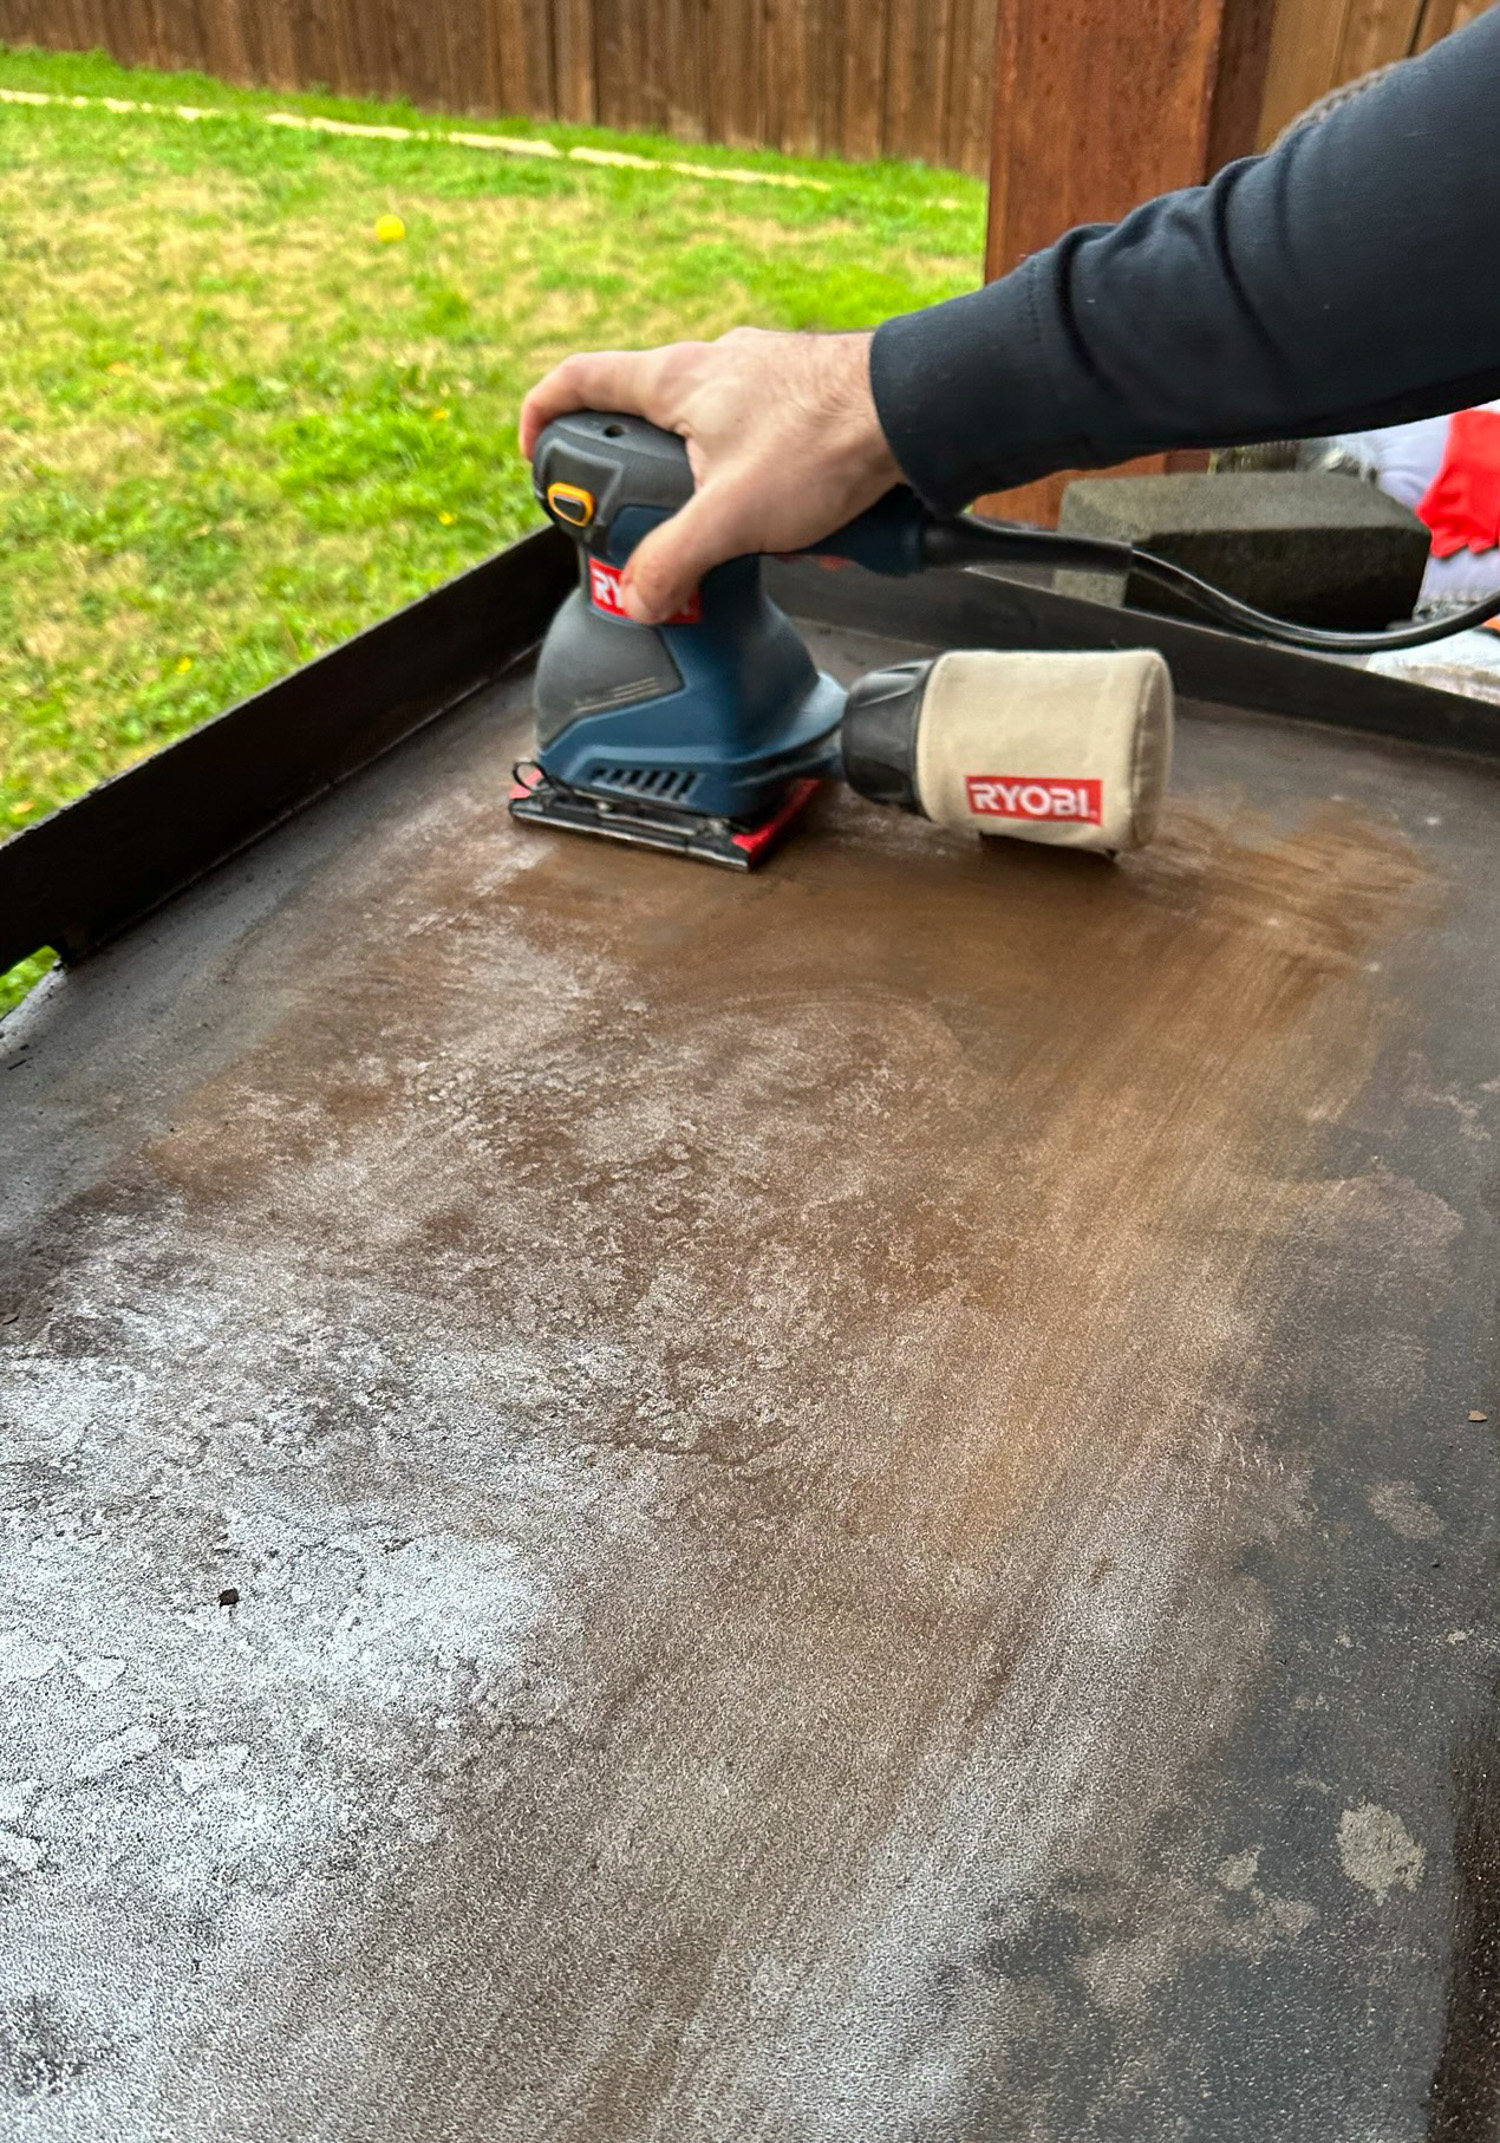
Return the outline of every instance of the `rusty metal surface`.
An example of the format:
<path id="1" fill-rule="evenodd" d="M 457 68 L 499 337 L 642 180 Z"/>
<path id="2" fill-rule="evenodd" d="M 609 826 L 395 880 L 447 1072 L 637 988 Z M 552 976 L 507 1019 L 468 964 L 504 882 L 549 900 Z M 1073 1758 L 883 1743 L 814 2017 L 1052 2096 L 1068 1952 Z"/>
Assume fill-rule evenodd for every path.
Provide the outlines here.
<path id="1" fill-rule="evenodd" d="M 1498 784 L 1485 768 L 1243 716 L 1187 721 L 1166 838 L 1124 866 L 963 840 L 836 798 L 754 879 L 511 828 L 502 809 L 524 688 L 448 718 L 72 974 L 0 1030 L 1 1330 L 0 2134 L 46 2139 L 790 2139 L 818 2143 L 1210 2137 L 1381 2143 L 1491 2135 L 1500 2106 L 1494 1309 Z M 846 640 L 846 668 L 887 651 Z"/>

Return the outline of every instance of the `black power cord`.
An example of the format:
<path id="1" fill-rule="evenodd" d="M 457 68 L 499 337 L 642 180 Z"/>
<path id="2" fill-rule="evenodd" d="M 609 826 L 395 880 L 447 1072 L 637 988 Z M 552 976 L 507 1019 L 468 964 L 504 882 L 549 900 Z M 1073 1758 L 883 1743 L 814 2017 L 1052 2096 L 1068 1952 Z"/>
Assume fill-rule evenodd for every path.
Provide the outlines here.
<path id="1" fill-rule="evenodd" d="M 986 563 L 1027 564 L 1115 574 L 1136 572 L 1183 597 L 1215 621 L 1249 637 L 1305 651 L 1356 656 L 1427 645 L 1500 616 L 1500 594 L 1449 616 L 1372 633 L 1346 632 L 1302 625 L 1267 614 L 1219 589 L 1179 565 L 1126 543 L 1004 522 L 985 523 L 966 516 L 931 523 L 924 538 L 924 561 L 935 566 Z"/>

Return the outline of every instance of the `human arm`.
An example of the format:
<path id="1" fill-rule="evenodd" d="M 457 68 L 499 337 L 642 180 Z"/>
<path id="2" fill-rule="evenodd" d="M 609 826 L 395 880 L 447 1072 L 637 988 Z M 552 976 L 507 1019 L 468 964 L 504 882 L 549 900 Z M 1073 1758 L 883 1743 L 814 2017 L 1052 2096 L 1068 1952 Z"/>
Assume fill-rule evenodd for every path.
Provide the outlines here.
<path id="1" fill-rule="evenodd" d="M 1293 132 L 1267 155 L 1227 166 L 1208 185 L 1158 197 L 1113 227 L 1081 227 L 985 289 L 886 323 L 873 340 L 872 381 L 878 416 L 906 477 L 935 509 L 955 511 L 981 492 L 1009 488 L 1061 467 L 1102 466 L 1175 446 L 1217 446 L 1356 429 L 1451 411 L 1500 394 L 1500 278 L 1492 266 L 1500 212 L 1500 6 L 1420 60 L 1397 68 L 1316 126 Z"/>
<path id="2" fill-rule="evenodd" d="M 852 517 L 902 474 L 940 512 L 1060 467 L 1103 465 L 1175 445 L 1211 445 L 1356 427 L 1443 412 L 1500 394 L 1500 282 L 1492 263 L 1500 200 L 1495 114 L 1500 111 L 1500 6 L 1265 157 L 1230 166 L 1208 185 L 1155 199 L 1114 227 L 1082 227 L 987 288 L 887 323 L 872 336 L 763 335 L 743 329 L 717 343 L 572 358 L 533 390 L 522 416 L 526 451 L 551 415 L 588 404 L 637 412 L 686 436 L 699 489 L 692 504 L 637 548 L 626 593 L 637 617 L 670 615 L 709 567 L 743 551 L 808 545 Z"/>

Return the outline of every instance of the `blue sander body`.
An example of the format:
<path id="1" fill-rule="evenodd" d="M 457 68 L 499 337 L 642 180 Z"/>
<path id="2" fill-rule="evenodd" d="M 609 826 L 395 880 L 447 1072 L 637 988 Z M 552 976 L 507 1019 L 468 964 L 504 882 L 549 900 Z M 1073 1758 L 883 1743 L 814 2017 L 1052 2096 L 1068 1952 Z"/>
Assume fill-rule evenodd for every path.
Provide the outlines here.
<path id="1" fill-rule="evenodd" d="M 743 869 L 759 861 L 823 777 L 841 777 L 846 689 L 817 669 L 795 625 L 764 591 L 760 557 L 742 557 L 709 572 L 684 614 L 655 628 L 634 623 L 620 606 L 621 577 L 637 544 L 692 496 L 693 478 L 684 441 L 636 418 L 586 412 L 558 419 L 543 432 L 533 464 L 538 502 L 579 548 L 579 586 L 565 599 L 544 641 L 535 686 L 537 738 L 534 758 L 519 769 L 510 807 L 517 818 L 680 852 Z M 898 490 L 816 550 L 884 573 L 920 571 L 927 517 L 911 493 Z"/>

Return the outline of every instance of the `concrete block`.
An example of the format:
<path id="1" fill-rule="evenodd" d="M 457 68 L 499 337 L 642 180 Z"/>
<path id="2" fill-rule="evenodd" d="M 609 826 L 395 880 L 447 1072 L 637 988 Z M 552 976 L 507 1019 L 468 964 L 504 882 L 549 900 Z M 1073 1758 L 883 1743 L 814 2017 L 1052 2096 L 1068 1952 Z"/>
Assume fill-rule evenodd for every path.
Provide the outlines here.
<path id="1" fill-rule="evenodd" d="M 1428 559 L 1429 533 L 1415 515 L 1368 483 L 1337 475 L 1288 472 L 1223 475 L 1194 474 L 1075 480 L 1065 492 L 1060 519 L 1062 530 L 1133 542 L 1161 555 L 1266 611 L 1311 625 L 1375 631 L 1412 614 Z M 1064 572 L 1057 575 L 1057 591 L 1202 621 L 1200 612 L 1141 577 Z"/>

